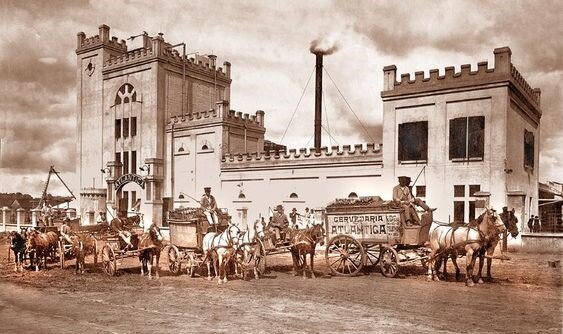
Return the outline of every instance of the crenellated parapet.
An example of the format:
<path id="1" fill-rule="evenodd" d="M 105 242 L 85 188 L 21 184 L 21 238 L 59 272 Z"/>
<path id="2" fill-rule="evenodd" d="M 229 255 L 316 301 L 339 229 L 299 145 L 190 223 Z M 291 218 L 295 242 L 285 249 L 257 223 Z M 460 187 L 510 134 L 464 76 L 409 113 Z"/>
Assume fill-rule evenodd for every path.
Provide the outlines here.
<path id="1" fill-rule="evenodd" d="M 86 37 L 85 33 L 81 32 L 77 34 L 77 46 L 76 53 L 78 54 L 89 51 L 93 49 L 101 47 L 105 47 L 121 53 L 127 53 L 127 45 L 124 39 L 118 40 L 118 37 L 110 37 L 110 27 L 104 24 L 99 26 L 99 34 L 90 37 Z"/>
<path id="2" fill-rule="evenodd" d="M 253 128 L 264 128 L 264 111 L 260 110 L 256 111 L 255 115 L 239 112 L 229 109 L 228 101 L 222 100 L 216 102 L 216 108 L 172 117 L 168 121 L 168 126 L 171 127 L 174 123 L 175 127 L 182 125 L 190 125 L 190 122 L 199 122 L 203 121 L 212 122 L 221 121 L 229 123 L 229 125 L 239 125 L 240 127 Z"/>
<path id="3" fill-rule="evenodd" d="M 276 163 L 306 161 L 329 160 L 350 160 L 353 158 L 363 159 L 361 158 L 381 158 L 381 148 L 372 143 L 367 144 L 345 145 L 341 146 L 323 147 L 318 151 L 313 148 L 288 149 L 287 151 L 277 151 L 254 153 L 226 154 L 222 157 L 222 162 L 224 166 L 251 163 L 266 163 L 271 162 Z"/>
<path id="4" fill-rule="evenodd" d="M 430 69 L 427 77 L 423 71 L 418 71 L 414 73 L 414 78 L 408 73 L 400 74 L 400 79 L 397 81 L 397 69 L 395 65 L 385 66 L 383 70 L 384 74 L 384 86 L 381 95 L 383 99 L 412 94 L 425 93 L 441 90 L 456 89 L 467 87 L 492 84 L 504 82 L 512 83 L 515 86 L 531 101 L 538 107 L 540 103 L 540 93 L 539 89 L 533 89 L 530 86 L 511 63 L 511 50 L 507 47 L 503 47 L 494 49 L 495 62 L 494 67 L 490 69 L 487 61 L 479 62 L 476 70 L 472 71 L 470 64 L 464 64 L 460 66 L 460 71 L 456 72 L 454 66 L 445 67 L 444 71 L 444 75 L 439 75 L 439 69 Z"/>

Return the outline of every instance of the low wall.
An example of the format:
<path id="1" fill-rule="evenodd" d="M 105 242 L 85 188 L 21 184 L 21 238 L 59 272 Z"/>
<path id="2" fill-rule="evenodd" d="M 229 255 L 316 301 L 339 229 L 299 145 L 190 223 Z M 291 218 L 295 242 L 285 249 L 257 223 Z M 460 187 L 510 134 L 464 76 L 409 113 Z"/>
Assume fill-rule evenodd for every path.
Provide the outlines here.
<path id="1" fill-rule="evenodd" d="M 521 250 L 525 252 L 542 253 L 551 253 L 558 254 L 563 253 L 563 234 L 559 233 L 527 233 L 525 232 L 521 234 L 522 241 L 522 245 Z"/>
<path id="2" fill-rule="evenodd" d="M 4 225 L 0 225 L 0 232 L 3 232 L 20 231 L 17 224 L 6 224 L 4 229 Z M 30 228 L 33 226 L 30 224 L 19 224 L 20 228 Z"/>

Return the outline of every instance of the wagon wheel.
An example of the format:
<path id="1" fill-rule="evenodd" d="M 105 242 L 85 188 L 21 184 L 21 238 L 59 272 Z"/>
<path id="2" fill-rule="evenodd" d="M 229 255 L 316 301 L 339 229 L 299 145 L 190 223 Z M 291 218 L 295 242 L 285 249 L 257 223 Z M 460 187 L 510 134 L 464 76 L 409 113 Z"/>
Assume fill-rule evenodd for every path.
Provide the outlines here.
<path id="1" fill-rule="evenodd" d="M 260 276 L 264 275 L 266 271 L 266 250 L 264 245 L 262 241 L 258 239 L 256 253 L 255 252 L 254 257 L 255 265 Z"/>
<path id="2" fill-rule="evenodd" d="M 114 276 L 116 273 L 117 269 L 116 264 L 117 266 L 114 250 L 108 245 L 104 245 L 101 252 L 102 262 L 103 269 L 106 274 L 110 276 Z"/>
<path id="3" fill-rule="evenodd" d="M 377 266 L 380 260 L 380 245 L 376 244 L 374 245 L 365 245 L 366 259 L 366 263 L 364 263 L 368 266 Z"/>
<path id="4" fill-rule="evenodd" d="M 180 254 L 178 248 L 174 245 L 170 245 L 169 249 L 168 250 L 168 263 L 169 271 L 174 274 L 177 275 L 180 273 L 181 269 Z"/>
<path id="5" fill-rule="evenodd" d="M 326 264 L 330 269 L 333 274 L 341 276 L 352 276 L 357 274 L 362 268 L 365 262 L 365 258 L 366 256 L 365 251 L 360 243 L 355 239 L 346 235 L 337 235 L 328 242 L 325 253 Z"/>
<path id="6" fill-rule="evenodd" d="M 186 273 L 189 277 L 193 278 L 198 267 L 197 263 L 195 259 L 194 254 L 190 253 L 188 253 L 187 256 Z"/>
<path id="7" fill-rule="evenodd" d="M 61 240 L 59 240 L 58 244 L 59 250 L 60 269 L 64 269 L 65 255 L 64 242 Z"/>
<path id="8" fill-rule="evenodd" d="M 388 246 L 381 246 L 381 250 L 380 261 L 379 263 L 381 271 L 384 276 L 392 278 L 396 276 L 398 272 L 399 267 L 398 262 L 398 255 L 395 249 Z"/>

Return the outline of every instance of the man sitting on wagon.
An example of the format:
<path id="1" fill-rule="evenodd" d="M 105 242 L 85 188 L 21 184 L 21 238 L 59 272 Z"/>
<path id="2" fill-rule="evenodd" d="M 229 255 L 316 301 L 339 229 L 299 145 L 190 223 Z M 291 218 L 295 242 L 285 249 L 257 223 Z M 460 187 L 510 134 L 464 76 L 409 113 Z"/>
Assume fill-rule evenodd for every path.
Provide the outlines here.
<path id="1" fill-rule="evenodd" d="M 437 210 L 434 208 L 430 208 L 425 202 L 418 198 L 416 198 L 412 195 L 411 190 L 409 186 L 411 181 L 410 177 L 406 176 L 398 176 L 399 184 L 393 188 L 393 201 L 401 207 L 402 221 L 409 225 L 413 224 L 420 225 L 420 218 L 416 211 L 415 205 L 422 207 L 426 212 L 431 212 Z"/>
<path id="2" fill-rule="evenodd" d="M 123 221 L 122 217 L 122 213 L 118 212 L 116 218 L 111 221 L 111 230 L 118 234 L 118 235 L 127 245 L 128 249 L 133 249 L 134 247 L 131 242 L 131 232 L 126 230 L 125 222 Z"/>
<path id="3" fill-rule="evenodd" d="M 63 221 L 63 223 L 60 228 L 60 230 L 61 238 L 69 244 L 72 244 L 72 241 L 70 237 L 72 234 L 73 233 L 71 228 L 69 224 L 70 224 L 70 220 L 67 216 Z"/>
<path id="4" fill-rule="evenodd" d="M 213 226 L 218 225 L 217 206 L 216 200 L 213 195 L 211 195 L 211 187 L 204 187 L 204 193 L 201 199 L 200 203 L 201 209 L 203 209 L 205 215 L 209 224 L 209 225 Z"/>
<path id="5" fill-rule="evenodd" d="M 281 241 L 287 241 L 288 235 L 287 230 L 289 225 L 289 221 L 287 215 L 285 215 L 283 205 L 277 205 L 270 224 L 270 228 L 272 229 L 275 234 L 275 242 L 276 244 Z"/>

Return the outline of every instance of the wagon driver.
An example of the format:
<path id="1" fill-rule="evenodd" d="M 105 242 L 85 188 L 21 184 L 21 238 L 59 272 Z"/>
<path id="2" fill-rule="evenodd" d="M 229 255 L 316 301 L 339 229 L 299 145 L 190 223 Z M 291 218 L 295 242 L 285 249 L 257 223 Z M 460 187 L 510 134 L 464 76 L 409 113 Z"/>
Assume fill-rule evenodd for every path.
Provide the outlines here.
<path id="1" fill-rule="evenodd" d="M 274 232 L 275 232 L 276 242 L 282 241 L 281 238 L 282 232 L 286 240 L 287 238 L 287 229 L 289 225 L 288 216 L 284 213 L 284 209 L 282 205 L 277 205 L 276 209 L 272 217 L 271 226 Z"/>
<path id="2" fill-rule="evenodd" d="M 204 187 L 204 193 L 201 199 L 200 204 L 203 210 L 209 224 L 214 226 L 218 224 L 217 208 L 217 204 L 215 199 L 213 195 L 211 195 L 211 187 Z"/>
<path id="3" fill-rule="evenodd" d="M 407 176 L 398 176 L 399 184 L 393 188 L 393 201 L 401 206 L 402 212 L 403 220 L 407 225 L 412 224 L 420 225 L 420 219 L 416 211 L 415 205 L 422 207 L 426 212 L 431 212 L 437 210 L 434 208 L 430 208 L 425 202 L 418 198 L 416 198 L 412 195 L 410 187 L 411 178 Z"/>
<path id="4" fill-rule="evenodd" d="M 118 234 L 121 239 L 125 242 L 130 249 L 134 248 L 131 242 L 131 232 L 130 232 L 126 230 L 124 222 L 122 218 L 122 213 L 118 212 L 116 218 L 111 221 L 111 225 L 110 226 L 113 231 Z"/>
<path id="5" fill-rule="evenodd" d="M 63 225 L 61 225 L 60 230 L 61 238 L 67 242 L 68 244 L 72 244 L 72 241 L 70 237 L 72 233 L 72 230 L 70 226 L 69 227 L 70 221 L 70 220 L 67 216 L 63 221 Z"/>

